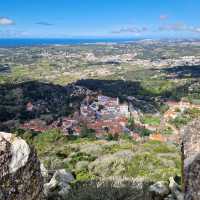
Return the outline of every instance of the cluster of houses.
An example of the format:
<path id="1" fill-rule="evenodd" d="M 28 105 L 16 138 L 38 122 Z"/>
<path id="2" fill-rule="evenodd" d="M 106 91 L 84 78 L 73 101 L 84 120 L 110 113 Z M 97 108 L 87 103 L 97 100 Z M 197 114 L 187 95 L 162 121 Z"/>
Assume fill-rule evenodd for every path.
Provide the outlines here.
<path id="1" fill-rule="evenodd" d="M 114 135 L 120 133 L 129 132 L 126 126 L 130 116 L 129 107 L 127 103 L 120 104 L 119 99 L 117 98 L 113 98 L 101 95 L 95 97 L 87 96 L 82 102 L 80 106 L 80 110 L 74 113 L 73 117 L 67 117 L 54 122 L 53 127 L 60 127 L 65 134 L 80 135 L 81 131 L 81 124 L 86 125 L 88 129 L 94 130 L 97 136 L 102 136 L 102 134 L 110 133 Z"/>
<path id="2" fill-rule="evenodd" d="M 26 129 L 32 130 L 38 132 L 43 132 L 49 129 L 54 128 L 59 129 L 66 135 L 74 135 L 79 136 L 81 133 L 83 125 L 84 126 L 93 131 L 94 131 L 97 137 L 101 137 L 110 134 L 114 135 L 118 134 L 126 134 L 130 136 L 137 141 L 143 140 L 142 139 L 139 134 L 135 132 L 130 130 L 127 126 L 129 118 L 133 116 L 135 120 L 135 114 L 127 102 L 121 103 L 118 98 L 114 98 L 102 95 L 87 95 L 85 99 L 80 103 L 80 109 L 74 112 L 73 116 L 65 117 L 60 118 L 49 125 L 46 125 L 44 121 L 38 119 L 30 121 L 21 125 L 21 128 Z M 169 125 L 169 120 L 174 118 L 188 108 L 198 107 L 200 109 L 200 105 L 194 105 L 183 100 L 179 102 L 172 101 L 168 101 L 169 109 L 162 117 L 164 121 Z M 158 131 L 159 127 L 146 126 L 140 123 L 136 123 L 139 125 L 150 130 L 154 128 L 152 131 L 154 134 L 149 135 L 148 139 L 152 140 L 165 141 L 171 140 L 170 138 L 175 136 L 165 136 Z M 27 105 L 27 111 L 32 112 L 34 106 L 29 102 Z M 178 134 L 175 134 L 177 138 Z"/>
<path id="3" fill-rule="evenodd" d="M 33 120 L 23 124 L 20 128 L 26 129 L 30 129 L 34 131 L 44 131 L 50 128 L 57 128 L 61 130 L 64 134 L 69 135 L 81 135 L 81 125 L 86 125 L 88 129 L 91 129 L 95 131 L 96 135 L 100 137 L 104 134 L 108 134 L 109 133 L 113 135 L 121 133 L 126 133 L 131 134 L 131 131 L 127 127 L 128 120 L 131 115 L 128 103 L 120 103 L 118 98 L 114 98 L 106 96 L 101 95 L 93 96 L 88 95 L 82 102 L 79 110 L 75 112 L 73 116 L 69 117 L 63 117 L 55 121 L 51 124 L 47 126 L 40 120 Z M 27 111 L 33 111 L 33 105 L 29 102 L 27 105 Z"/>
<path id="4" fill-rule="evenodd" d="M 105 96 L 99 95 L 96 100 L 95 100 L 91 102 L 90 97 L 86 97 L 86 98 L 81 105 L 80 109 L 80 113 L 89 128 L 94 129 L 97 135 L 105 132 L 113 134 L 121 133 L 129 130 L 126 127 L 126 125 L 130 116 L 129 107 L 127 103 L 120 104 L 118 98 L 113 98 Z"/>

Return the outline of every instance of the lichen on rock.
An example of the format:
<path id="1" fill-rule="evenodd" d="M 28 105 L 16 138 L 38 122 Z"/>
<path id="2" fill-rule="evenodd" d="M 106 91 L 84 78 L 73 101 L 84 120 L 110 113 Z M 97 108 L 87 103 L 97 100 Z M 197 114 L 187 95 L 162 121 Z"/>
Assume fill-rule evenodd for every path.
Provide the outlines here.
<path id="1" fill-rule="evenodd" d="M 184 169 L 183 173 L 184 181 L 184 189 L 185 195 L 184 199 L 191 200 L 199 200 L 200 198 L 200 119 L 197 119 L 190 123 L 185 127 L 182 129 L 181 133 L 182 137 L 183 149 Z"/>
<path id="2" fill-rule="evenodd" d="M 43 180 L 40 169 L 40 163 L 37 157 L 35 150 L 31 147 L 23 140 L 19 138 L 12 134 L 8 133 L 0 132 L 0 188 L 1 200 L 38 200 L 42 199 L 43 195 Z"/>

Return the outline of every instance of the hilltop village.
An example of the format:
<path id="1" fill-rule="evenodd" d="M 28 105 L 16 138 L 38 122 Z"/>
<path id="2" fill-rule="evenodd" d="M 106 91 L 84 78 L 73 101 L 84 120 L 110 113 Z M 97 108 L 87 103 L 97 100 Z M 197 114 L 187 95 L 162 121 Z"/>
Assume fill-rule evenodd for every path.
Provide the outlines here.
<path id="1" fill-rule="evenodd" d="M 95 95 L 87 95 L 80 104 L 79 109 L 74 112 L 73 114 L 67 117 L 62 117 L 48 125 L 43 121 L 38 119 L 34 119 L 24 123 L 20 125 L 20 129 L 29 130 L 40 133 L 47 131 L 51 129 L 57 129 L 61 131 L 64 135 L 69 136 L 74 136 L 81 137 L 84 128 L 88 132 L 95 135 L 98 138 L 104 138 L 110 135 L 111 137 L 125 136 L 130 137 L 136 141 L 155 140 L 165 142 L 169 141 L 178 143 L 180 137 L 179 132 L 179 128 L 172 122 L 188 112 L 195 112 L 200 113 L 200 105 L 191 103 L 183 99 L 179 102 L 175 101 L 167 101 L 166 104 L 168 108 L 164 114 L 156 113 L 148 118 L 150 118 L 158 120 L 158 123 L 149 123 L 144 121 L 145 115 L 141 111 L 133 107 L 131 103 L 126 101 L 120 102 L 119 98 L 108 97 L 101 94 L 97 94 Z M 26 108 L 28 112 L 34 112 L 34 106 L 31 102 L 27 102 Z M 171 133 L 162 134 L 166 131 Z"/>
<path id="2" fill-rule="evenodd" d="M 21 127 L 25 129 L 29 129 L 41 132 L 46 130 L 49 128 L 59 128 L 64 134 L 69 135 L 80 135 L 81 129 L 80 125 L 86 125 L 88 129 L 94 130 L 94 131 L 98 137 L 102 137 L 104 133 L 117 134 L 126 132 L 130 134 L 130 130 L 126 126 L 130 117 L 132 113 L 129 111 L 129 107 L 128 103 L 120 103 L 118 98 L 114 98 L 102 95 L 94 96 L 87 96 L 81 103 L 79 111 L 74 112 L 73 116 L 69 117 L 64 117 L 52 123 L 49 127 L 45 126 L 43 122 L 37 120 L 33 120 L 29 122 L 22 125 Z M 30 101 L 27 105 L 27 109 L 30 113 L 34 110 L 34 106 Z"/>

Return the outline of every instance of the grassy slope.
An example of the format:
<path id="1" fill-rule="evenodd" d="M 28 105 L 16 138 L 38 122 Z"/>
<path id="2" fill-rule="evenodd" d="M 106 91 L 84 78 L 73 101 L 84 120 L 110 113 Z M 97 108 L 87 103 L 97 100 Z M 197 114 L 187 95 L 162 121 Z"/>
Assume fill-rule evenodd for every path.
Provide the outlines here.
<path id="1" fill-rule="evenodd" d="M 86 138 L 81 138 L 73 140 L 69 140 L 57 131 L 52 129 L 51 131 L 32 137 L 30 133 L 23 134 L 23 137 L 33 144 L 37 150 L 39 157 L 48 169 L 52 169 L 65 168 L 75 173 L 78 180 L 86 180 L 99 177 L 104 178 L 111 176 L 122 176 L 138 178 L 141 177 L 152 181 L 163 180 L 167 180 L 171 176 L 180 175 L 181 165 L 179 150 L 177 147 L 171 144 L 166 144 L 158 142 L 149 141 L 142 144 L 134 142 L 130 140 L 111 141 L 103 140 L 98 140 Z"/>

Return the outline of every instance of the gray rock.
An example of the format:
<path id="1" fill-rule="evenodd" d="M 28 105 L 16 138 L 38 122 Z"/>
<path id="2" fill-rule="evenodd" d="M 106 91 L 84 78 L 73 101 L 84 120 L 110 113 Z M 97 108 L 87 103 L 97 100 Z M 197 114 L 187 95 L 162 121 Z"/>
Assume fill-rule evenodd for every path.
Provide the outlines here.
<path id="1" fill-rule="evenodd" d="M 184 187 L 185 194 L 184 198 L 188 200 L 199 200 L 200 198 L 200 123 L 200 119 L 197 119 L 190 123 L 181 130 L 183 148 L 182 149 L 182 156 L 184 159 Z"/>
<path id="2" fill-rule="evenodd" d="M 165 198 L 163 199 L 165 200 L 178 200 L 171 194 L 170 194 Z"/>
<path id="3" fill-rule="evenodd" d="M 172 176 L 169 180 L 170 182 L 169 187 L 172 194 L 177 200 L 184 200 L 184 194 L 182 193 L 180 188 L 178 184 L 175 182 L 173 177 Z"/>
<path id="4" fill-rule="evenodd" d="M 0 191 L 1 199 L 12 200 L 38 200 L 42 199 L 43 195 L 43 180 L 40 169 L 40 163 L 37 157 L 35 150 L 31 147 L 23 140 L 19 138 L 12 134 L 8 133 L 0 132 Z"/>
<path id="5" fill-rule="evenodd" d="M 40 166 L 41 173 L 44 178 L 48 178 L 48 174 L 49 176 L 48 171 L 45 167 L 43 163 L 41 163 Z"/>
<path id="6" fill-rule="evenodd" d="M 74 181 L 74 179 L 73 175 L 69 172 L 68 172 L 64 169 L 59 169 L 61 170 L 57 170 L 54 175 L 53 178 L 54 178 L 60 183 L 69 183 L 73 181 Z"/>
<path id="7" fill-rule="evenodd" d="M 156 183 L 151 186 L 150 186 L 149 190 L 152 194 L 153 193 L 154 196 L 160 197 L 161 200 L 162 198 L 167 196 L 169 193 L 169 188 L 167 184 L 165 183 L 167 182 L 161 181 Z"/>
<path id="8" fill-rule="evenodd" d="M 68 172 L 64 169 L 60 169 L 62 170 L 57 170 L 54 174 L 52 178 L 49 183 L 44 184 L 44 193 L 47 198 L 60 199 L 65 200 L 71 188 L 69 184 L 70 183 L 75 180 L 72 174 Z"/>

